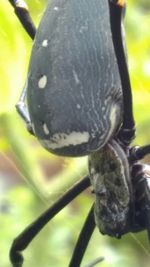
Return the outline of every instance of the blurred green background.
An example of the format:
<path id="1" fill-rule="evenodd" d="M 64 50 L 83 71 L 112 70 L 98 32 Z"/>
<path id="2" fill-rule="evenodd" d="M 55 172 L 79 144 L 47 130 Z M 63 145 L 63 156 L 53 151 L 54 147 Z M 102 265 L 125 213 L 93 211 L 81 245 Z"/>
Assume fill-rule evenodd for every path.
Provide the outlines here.
<path id="1" fill-rule="evenodd" d="M 6 267 L 10 266 L 8 257 L 9 249 L 13 239 L 35 218 L 41 213 L 70 186 L 87 172 L 87 157 L 82 158 L 72 159 L 53 156 L 44 150 L 39 144 L 36 139 L 28 134 L 23 122 L 16 113 L 15 105 L 18 100 L 21 90 L 25 82 L 32 43 L 15 16 L 12 8 L 7 0 L 1 0 L 0 3 L 0 267 Z M 133 90 L 134 108 L 137 130 L 137 137 L 134 143 L 143 144 L 150 143 L 150 33 L 150 4 L 149 0 L 130 0 L 128 4 L 126 19 L 126 34 L 128 50 L 128 56 L 130 72 Z M 68 263 L 77 237 L 82 224 L 93 200 L 89 189 L 80 196 L 51 221 L 33 242 L 28 249 L 24 252 L 25 260 L 24 267 L 65 267 Z M 129 234 L 125 236 L 120 240 L 116 240 L 99 234 L 98 230 L 95 230 L 82 264 L 83 267 L 92 260 L 99 256 L 104 256 L 106 261 L 96 266 L 109 267 L 107 266 L 115 267 L 119 266 L 124 267 L 146 267 L 150 266 L 150 251 L 146 231 L 135 235 Z M 29 0 L 27 2 L 36 25 L 38 25 L 47 1 Z M 147 157 L 147 163 L 150 159 Z"/>

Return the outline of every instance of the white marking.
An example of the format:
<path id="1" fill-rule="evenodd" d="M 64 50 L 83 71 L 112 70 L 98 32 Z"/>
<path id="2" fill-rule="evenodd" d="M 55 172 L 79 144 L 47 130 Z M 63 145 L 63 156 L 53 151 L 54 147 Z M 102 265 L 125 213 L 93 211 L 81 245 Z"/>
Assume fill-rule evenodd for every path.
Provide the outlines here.
<path id="1" fill-rule="evenodd" d="M 55 11 L 58 11 L 59 9 L 56 5 L 54 8 Z"/>
<path id="2" fill-rule="evenodd" d="M 80 144 L 87 143 L 90 137 L 89 133 L 87 132 L 77 132 L 73 131 L 73 132 L 69 134 L 63 133 L 54 134 L 50 140 L 40 140 L 44 147 L 51 149 L 56 149 L 69 146 L 71 145 L 75 146 Z"/>
<path id="3" fill-rule="evenodd" d="M 22 8 L 28 11 L 28 7 L 26 3 L 25 2 L 21 0 L 17 0 L 15 4 L 17 7 Z"/>
<path id="4" fill-rule="evenodd" d="M 38 83 L 38 87 L 41 89 L 44 89 L 47 83 L 47 77 L 48 76 L 44 75 L 39 79 Z"/>
<path id="5" fill-rule="evenodd" d="M 73 73 L 74 79 L 77 85 L 78 84 L 80 83 L 80 80 L 79 80 L 77 72 L 73 69 L 72 71 Z"/>
<path id="6" fill-rule="evenodd" d="M 111 107 L 110 116 L 109 116 L 111 124 L 110 129 L 107 136 L 106 137 L 104 142 L 103 145 L 105 145 L 110 138 L 114 131 L 117 125 L 117 123 L 116 118 L 117 120 L 118 106 L 116 105 L 114 105 Z"/>
<path id="7" fill-rule="evenodd" d="M 45 133 L 47 135 L 49 135 L 49 130 L 45 122 L 43 125 L 44 134 Z"/>
<path id="8" fill-rule="evenodd" d="M 43 39 L 42 45 L 43 47 L 47 47 L 48 45 L 48 40 L 46 38 L 44 41 Z"/>
<path id="9" fill-rule="evenodd" d="M 78 104 L 76 105 L 77 109 L 80 109 L 82 107 L 80 106 L 82 105 Z"/>
<path id="10" fill-rule="evenodd" d="M 113 130 L 114 126 L 116 126 L 116 116 L 118 107 L 119 106 L 115 105 L 113 106 L 112 106 L 110 114 L 111 128 L 112 130 L 113 128 L 112 132 L 114 130 L 114 128 Z"/>

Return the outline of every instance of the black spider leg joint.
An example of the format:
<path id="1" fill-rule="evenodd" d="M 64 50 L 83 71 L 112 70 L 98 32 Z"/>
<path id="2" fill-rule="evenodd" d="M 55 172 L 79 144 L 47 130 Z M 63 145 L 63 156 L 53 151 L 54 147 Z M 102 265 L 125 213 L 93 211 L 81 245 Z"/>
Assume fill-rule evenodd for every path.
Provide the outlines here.
<path id="1" fill-rule="evenodd" d="M 135 125 L 133 113 L 132 95 L 130 79 L 128 70 L 127 61 L 125 50 L 125 44 L 123 36 L 123 27 L 122 23 L 125 11 L 125 1 L 123 0 L 122 1 L 110 0 L 109 3 L 110 11 L 110 15 L 112 34 L 115 51 L 118 64 L 122 86 L 123 92 L 123 104 L 124 108 L 123 117 L 123 122 L 121 128 L 117 137 L 117 139 L 121 144 L 121 145 L 125 147 L 128 146 L 135 137 Z"/>
<path id="2" fill-rule="evenodd" d="M 33 41 L 36 33 L 36 28 L 29 13 L 27 4 L 22 0 L 9 0 L 9 1 L 13 7 L 16 15 L 26 31 Z M 22 118 L 26 123 L 27 127 L 27 130 L 32 134 L 34 134 L 33 131 L 31 124 L 30 118 L 27 110 L 25 102 L 26 96 L 26 84 L 25 87 L 24 87 L 18 102 L 16 105 L 17 112 L 19 113 Z"/>

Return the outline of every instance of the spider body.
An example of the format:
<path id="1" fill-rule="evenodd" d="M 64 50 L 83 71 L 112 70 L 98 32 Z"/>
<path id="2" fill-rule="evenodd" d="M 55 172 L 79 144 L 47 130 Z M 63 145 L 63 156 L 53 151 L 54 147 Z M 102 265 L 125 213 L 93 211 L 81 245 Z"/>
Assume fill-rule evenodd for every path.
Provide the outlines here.
<path id="1" fill-rule="evenodd" d="M 80 156 L 89 154 L 90 152 L 98 149 L 106 143 L 114 133 L 121 122 L 122 106 L 122 93 L 121 84 L 117 61 L 114 49 L 111 30 L 109 9 L 107 0 L 88 0 L 78 1 L 70 0 L 66 1 L 62 0 L 54 0 L 49 2 L 37 31 L 32 51 L 27 81 L 27 99 L 29 112 L 34 132 L 42 145 L 51 152 L 59 155 L 72 156 Z"/>
<path id="2" fill-rule="evenodd" d="M 27 124 L 28 130 L 34 134 L 45 148 L 51 152 L 59 155 L 74 156 L 89 155 L 89 175 L 84 178 L 72 187 L 45 212 L 31 224 L 14 240 L 10 252 L 10 259 L 14 267 L 21 267 L 23 263 L 23 257 L 21 253 L 46 224 L 51 219 L 85 189 L 92 184 L 95 195 L 95 202 L 89 213 L 82 229 L 70 262 L 68 267 L 79 267 L 89 241 L 96 225 L 97 225 L 101 233 L 119 238 L 124 234 L 130 232 L 138 232 L 146 228 L 150 237 L 150 196 L 149 176 L 145 166 L 138 161 L 150 152 L 150 146 L 135 148 L 130 146 L 135 133 L 135 126 L 132 108 L 132 97 L 130 81 L 126 59 L 125 48 L 122 32 L 123 15 L 125 7 L 125 0 L 84 0 L 80 1 L 68 0 L 53 0 L 49 2 L 37 32 L 26 9 L 21 7 L 21 1 L 9 0 L 15 9 L 16 14 L 31 37 L 35 37 L 26 85 L 17 106 L 18 111 Z M 28 112 L 25 106 L 26 92 L 27 91 Z"/>

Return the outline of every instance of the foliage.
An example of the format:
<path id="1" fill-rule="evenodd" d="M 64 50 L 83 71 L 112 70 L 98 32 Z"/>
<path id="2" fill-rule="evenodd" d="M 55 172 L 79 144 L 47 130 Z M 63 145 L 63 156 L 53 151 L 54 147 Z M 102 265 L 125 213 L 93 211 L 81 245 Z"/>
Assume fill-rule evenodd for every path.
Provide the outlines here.
<path id="1" fill-rule="evenodd" d="M 5 0 L 1 0 L 0 7 L 0 33 L 1 37 L 0 46 L 0 139 L 0 223 L 1 227 L 0 252 L 1 258 L 0 263 L 0 267 L 9 267 L 8 252 L 13 239 L 28 224 L 52 203 L 67 188 L 86 173 L 87 169 L 86 158 L 72 159 L 56 157 L 44 151 L 34 137 L 30 136 L 27 132 L 22 122 L 16 113 L 15 109 L 15 105 L 25 81 L 32 43 L 22 28 L 14 14 L 11 5 Z M 148 0 L 130 0 L 127 11 L 126 20 L 126 29 L 129 65 L 133 90 L 134 107 L 137 129 L 137 137 L 136 142 L 141 144 L 150 143 L 149 105 L 150 101 L 150 33 L 149 29 L 150 21 L 150 4 Z M 26 259 L 24 266 L 40 266 L 44 267 L 53 266 L 58 267 L 63 266 L 67 266 L 76 239 L 84 219 L 93 200 L 89 191 L 78 197 L 70 206 L 66 208 L 53 220 L 48 225 L 34 241 L 24 254 Z M 146 234 L 142 233 L 135 235 L 130 234 L 124 237 L 119 241 L 99 234 L 97 229 L 90 243 L 85 257 L 83 266 L 98 256 L 105 256 L 105 261 L 100 265 L 106 267 L 110 266 L 135 267 L 148 267 L 150 255 L 148 251 L 149 247 Z M 47 1 L 28 1 L 28 3 L 35 22 L 38 25 Z"/>

